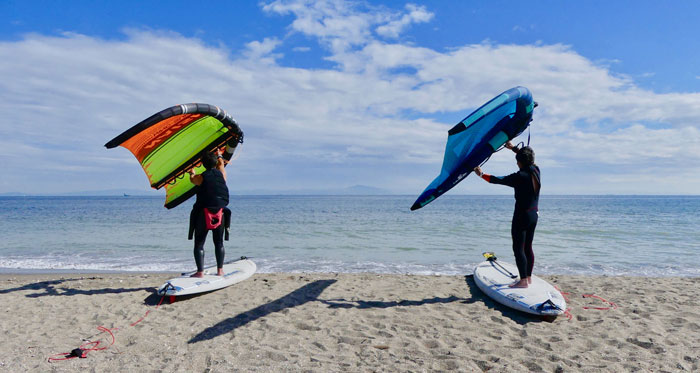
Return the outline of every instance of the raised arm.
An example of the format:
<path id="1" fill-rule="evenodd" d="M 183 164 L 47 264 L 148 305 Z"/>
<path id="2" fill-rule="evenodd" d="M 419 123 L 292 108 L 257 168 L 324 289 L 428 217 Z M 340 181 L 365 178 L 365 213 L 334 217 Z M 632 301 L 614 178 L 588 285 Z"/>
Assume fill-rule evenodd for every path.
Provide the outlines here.
<path id="1" fill-rule="evenodd" d="M 504 176 L 495 176 L 483 173 L 480 167 L 476 166 L 474 169 L 475 174 L 490 183 L 504 185 L 514 187 L 517 179 L 517 172 L 510 175 Z"/>
<path id="2" fill-rule="evenodd" d="M 203 178 L 201 174 L 195 174 L 195 172 L 194 168 L 193 168 L 188 171 L 190 179 L 190 180 L 193 184 L 198 186 L 202 184 L 203 180 Z"/>
<path id="3" fill-rule="evenodd" d="M 490 175 L 483 173 L 483 172 L 479 166 L 478 166 L 474 168 L 474 171 L 476 175 L 482 178 L 488 182 L 490 182 Z"/>
<path id="4" fill-rule="evenodd" d="M 218 159 L 216 168 L 222 173 L 224 180 L 228 179 L 227 178 L 225 167 L 226 162 L 223 157 L 221 151 L 218 151 L 217 154 Z"/>

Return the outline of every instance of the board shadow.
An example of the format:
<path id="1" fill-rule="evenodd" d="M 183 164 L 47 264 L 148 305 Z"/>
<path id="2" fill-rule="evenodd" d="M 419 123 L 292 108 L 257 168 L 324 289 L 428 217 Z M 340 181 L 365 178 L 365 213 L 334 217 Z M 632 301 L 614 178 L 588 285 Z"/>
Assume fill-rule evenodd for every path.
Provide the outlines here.
<path id="1" fill-rule="evenodd" d="M 395 307 L 421 306 L 427 304 L 442 304 L 460 301 L 466 303 L 469 299 L 452 296 L 448 297 L 436 297 L 419 300 L 384 301 L 365 301 L 361 300 L 353 301 L 340 298 L 339 299 L 319 300 L 318 301 L 329 306 L 329 308 L 342 308 L 346 309 L 350 308 L 365 309 L 376 308 L 383 309 Z"/>

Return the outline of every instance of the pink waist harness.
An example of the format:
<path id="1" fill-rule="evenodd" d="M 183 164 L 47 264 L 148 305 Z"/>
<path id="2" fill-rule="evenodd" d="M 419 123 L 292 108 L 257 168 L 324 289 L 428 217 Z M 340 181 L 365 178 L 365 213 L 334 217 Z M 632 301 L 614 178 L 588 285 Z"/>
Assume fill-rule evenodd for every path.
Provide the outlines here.
<path id="1" fill-rule="evenodd" d="M 218 228 L 222 224 L 223 218 L 223 208 L 218 209 L 215 213 L 212 213 L 209 208 L 204 208 L 205 225 L 207 230 L 212 230 Z"/>
<path id="2" fill-rule="evenodd" d="M 229 240 L 231 213 L 230 209 L 226 208 L 211 208 L 215 212 L 210 212 L 209 208 L 201 208 L 197 207 L 192 209 L 190 213 L 188 239 L 193 240 L 195 228 L 199 223 L 203 216 L 205 222 L 204 229 L 209 230 L 213 230 L 219 228 L 223 225 L 224 231 L 224 240 Z"/>

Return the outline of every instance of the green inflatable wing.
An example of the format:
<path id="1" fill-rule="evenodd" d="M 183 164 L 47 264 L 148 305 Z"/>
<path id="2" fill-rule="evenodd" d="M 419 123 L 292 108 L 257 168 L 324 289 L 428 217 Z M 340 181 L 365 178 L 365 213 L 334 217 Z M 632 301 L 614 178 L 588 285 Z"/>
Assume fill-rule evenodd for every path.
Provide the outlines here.
<path id="1" fill-rule="evenodd" d="M 223 110 L 213 105 L 197 103 L 178 105 L 161 111 L 135 125 L 105 144 L 108 149 L 121 146 L 131 151 L 141 165 L 149 180 L 151 186 L 155 189 L 166 188 L 165 208 L 172 209 L 196 193 L 196 186 L 192 184 L 186 174 L 187 170 L 195 168 L 198 174 L 204 171 L 201 161 L 201 154 L 222 149 L 224 159 L 230 160 L 237 145 L 243 142 L 243 133 L 233 118 Z"/>

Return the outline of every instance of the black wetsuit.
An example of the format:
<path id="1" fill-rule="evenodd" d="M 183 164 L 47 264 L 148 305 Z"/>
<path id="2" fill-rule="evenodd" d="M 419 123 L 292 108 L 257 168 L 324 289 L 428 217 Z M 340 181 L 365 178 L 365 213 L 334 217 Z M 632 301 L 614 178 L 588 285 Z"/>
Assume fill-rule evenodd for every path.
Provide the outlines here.
<path id="1" fill-rule="evenodd" d="M 515 188 L 515 206 L 511 229 L 515 259 L 521 279 L 531 276 L 534 265 L 534 253 L 532 247 L 533 238 L 538 219 L 538 203 L 540 187 L 540 169 L 535 165 L 522 168 L 517 172 L 503 177 L 490 176 L 489 183 L 505 185 Z"/>
<path id="2" fill-rule="evenodd" d="M 203 271 L 204 255 L 204 246 L 208 232 L 205 219 L 204 208 L 209 208 L 211 212 L 215 212 L 227 206 L 229 201 L 229 194 L 223 174 L 217 169 L 209 169 L 201 174 L 203 179 L 202 184 L 198 187 L 197 198 L 192 211 L 194 222 L 194 256 L 197 267 L 197 271 Z M 217 266 L 219 268 L 223 267 L 224 257 L 225 252 L 223 243 L 224 229 L 224 224 L 220 224 L 218 227 L 212 230 Z"/>

